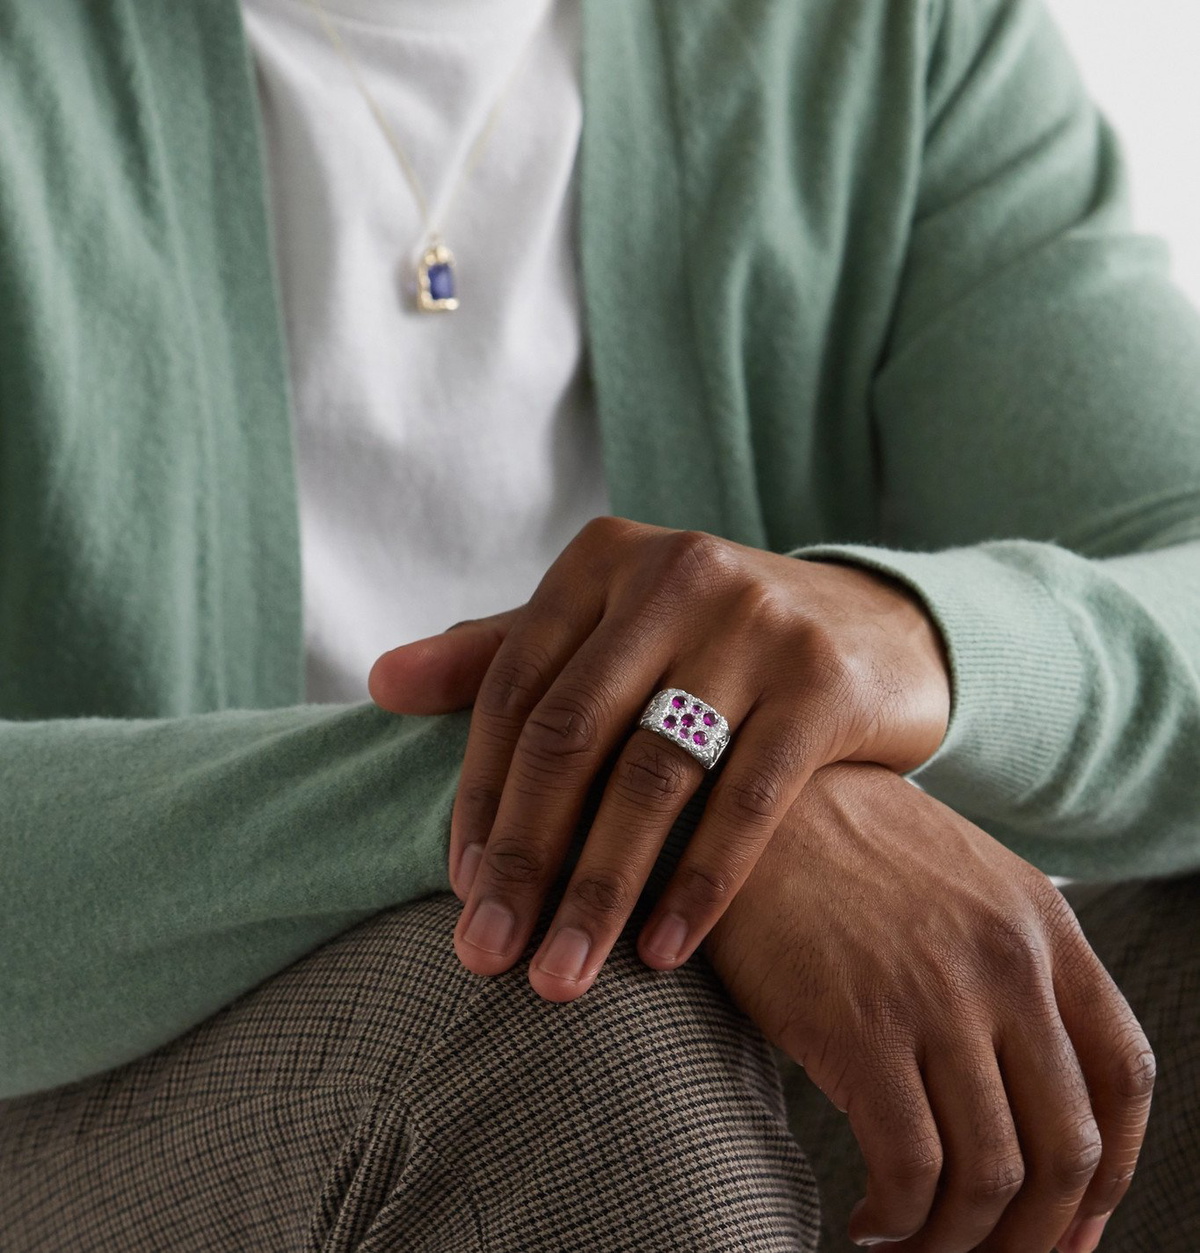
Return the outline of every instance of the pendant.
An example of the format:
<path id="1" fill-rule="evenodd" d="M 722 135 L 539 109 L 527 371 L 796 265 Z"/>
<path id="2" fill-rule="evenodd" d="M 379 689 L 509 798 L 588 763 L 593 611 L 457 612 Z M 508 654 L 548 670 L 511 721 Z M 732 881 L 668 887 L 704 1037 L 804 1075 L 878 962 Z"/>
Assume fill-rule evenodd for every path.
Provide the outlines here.
<path id="1" fill-rule="evenodd" d="M 436 239 L 425 252 L 419 262 L 417 274 L 418 280 L 417 303 L 418 309 L 423 312 L 450 312 L 458 309 L 459 303 L 456 295 L 455 272 L 455 259 L 450 250 Z"/>

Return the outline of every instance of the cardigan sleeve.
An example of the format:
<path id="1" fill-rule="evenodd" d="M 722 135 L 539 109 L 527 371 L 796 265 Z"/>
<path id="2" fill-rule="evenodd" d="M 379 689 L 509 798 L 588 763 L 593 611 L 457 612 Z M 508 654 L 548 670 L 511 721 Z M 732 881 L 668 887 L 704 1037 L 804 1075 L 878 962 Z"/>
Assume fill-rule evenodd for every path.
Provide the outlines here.
<path id="1" fill-rule="evenodd" d="M 0 1099 L 50 1088 L 126 1063 L 168 1042 L 335 935 L 386 907 L 450 888 L 447 866 L 449 820 L 469 723 L 469 711 L 429 718 L 395 716 L 365 704 L 222 712 L 156 720 L 78 719 L 0 723 L 0 1038 Z"/>
<path id="2" fill-rule="evenodd" d="M 923 161 L 905 269 L 871 396 L 880 463 L 882 521 L 878 545 L 805 547 L 792 555 L 854 561 L 902 580 L 922 598 L 945 638 L 952 667 L 952 715 L 945 743 L 914 779 L 1047 872 L 1094 879 L 1168 874 L 1200 869 L 1200 315 L 1172 283 L 1166 245 L 1131 230 L 1126 166 L 1115 131 L 1092 102 L 1042 0 L 933 0 Z"/>

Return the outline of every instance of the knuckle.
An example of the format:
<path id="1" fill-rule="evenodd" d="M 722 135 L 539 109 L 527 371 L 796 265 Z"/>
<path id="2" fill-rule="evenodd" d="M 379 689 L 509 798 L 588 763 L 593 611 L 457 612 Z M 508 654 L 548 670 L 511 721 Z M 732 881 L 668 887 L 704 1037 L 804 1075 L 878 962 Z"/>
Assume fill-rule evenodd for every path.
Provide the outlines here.
<path id="1" fill-rule="evenodd" d="M 905 1141 L 886 1163 L 884 1172 L 891 1185 L 899 1191 L 929 1190 L 935 1187 L 941 1175 L 944 1163 L 943 1151 L 940 1142 L 931 1136 Z"/>
<path id="2" fill-rule="evenodd" d="M 562 693 L 544 698 L 530 713 L 520 736 L 518 748 L 528 762 L 558 770 L 576 758 L 589 758 L 597 746 L 599 717 L 597 703 Z"/>
<path id="3" fill-rule="evenodd" d="M 1048 1176 L 1060 1189 L 1074 1191 L 1082 1189 L 1097 1171 L 1102 1155 L 1102 1145 L 1098 1127 L 1090 1118 L 1069 1138 L 1054 1148 L 1048 1164 Z"/>
<path id="4" fill-rule="evenodd" d="M 636 896 L 633 885 L 624 875 L 612 870 L 592 872 L 572 882 L 568 894 L 571 901 L 589 915 L 608 920 L 624 917 L 629 911 Z"/>
<path id="5" fill-rule="evenodd" d="M 1025 1180 L 1025 1164 L 1019 1152 L 1013 1151 L 988 1160 L 966 1181 L 961 1191 L 967 1205 L 976 1210 L 992 1210 L 1008 1203 L 1021 1189 Z"/>
<path id="6" fill-rule="evenodd" d="M 760 764 L 752 771 L 734 775 L 723 780 L 719 797 L 713 798 L 717 812 L 735 823 L 759 826 L 778 818 L 784 813 L 786 796 L 782 777 L 777 769 Z"/>
<path id="7" fill-rule="evenodd" d="M 1023 884 L 1049 932 L 1072 949 L 1087 948 L 1087 942 L 1073 909 L 1062 893 L 1044 873 L 1030 863 L 1024 863 L 1020 868 Z"/>
<path id="8" fill-rule="evenodd" d="M 722 589 L 722 615 L 725 631 L 743 646 L 762 650 L 764 641 L 788 631 L 789 644 L 798 616 L 794 602 L 784 588 L 741 570 L 734 571 L 733 562 L 725 557 L 717 561 L 718 569 L 729 565 L 731 576 L 729 586 Z"/>
<path id="9" fill-rule="evenodd" d="M 715 535 L 695 530 L 674 532 L 667 540 L 667 555 L 668 579 L 674 584 L 692 585 L 697 582 L 709 586 L 724 579 L 736 564 L 727 543 Z"/>
<path id="10" fill-rule="evenodd" d="M 671 537 L 671 550 L 677 561 L 685 563 L 691 561 L 706 561 L 710 558 L 715 558 L 724 553 L 725 543 L 713 534 L 698 530 L 680 530 Z"/>
<path id="11" fill-rule="evenodd" d="M 640 806 L 647 802 L 660 803 L 678 798 L 688 785 L 687 762 L 683 755 L 655 742 L 638 739 L 630 744 L 614 772 L 613 782 L 622 797 Z"/>
<path id="12" fill-rule="evenodd" d="M 748 624 L 756 630 L 793 625 L 796 617 L 796 606 L 791 596 L 778 584 L 754 580 L 746 586 L 740 594 L 735 612 L 738 621 Z"/>
<path id="13" fill-rule="evenodd" d="M 544 650 L 531 643 L 524 643 L 498 656 L 481 689 L 478 702 L 481 711 L 487 718 L 504 723 L 520 720 L 537 702 L 548 681 L 551 660 Z"/>
<path id="14" fill-rule="evenodd" d="M 639 525 L 627 519 L 609 515 L 601 515 L 593 518 L 586 522 L 577 534 L 577 538 L 604 549 L 627 538 L 630 534 L 640 529 Z"/>
<path id="15" fill-rule="evenodd" d="M 1110 1078 L 1111 1087 L 1117 1096 L 1129 1102 L 1144 1102 L 1151 1096 L 1155 1085 L 1157 1069 L 1155 1056 L 1143 1034 L 1139 1031 L 1121 1045 Z"/>
<path id="16" fill-rule="evenodd" d="M 682 892 L 701 910 L 706 911 L 722 906 L 733 896 L 737 881 L 734 873 L 726 869 L 716 869 L 690 864 L 679 868 Z"/>
<path id="17" fill-rule="evenodd" d="M 490 878 L 499 885 L 514 887 L 529 887 L 537 884 L 542 880 L 545 870 L 545 860 L 526 843 L 511 837 L 494 837 L 486 844 L 485 859 Z"/>
<path id="18" fill-rule="evenodd" d="M 1009 914 L 997 913 L 986 919 L 981 935 L 987 968 L 1011 986 L 1015 985 L 1025 997 L 1031 989 L 1044 983 L 1045 960 L 1040 933 L 1023 918 Z"/>

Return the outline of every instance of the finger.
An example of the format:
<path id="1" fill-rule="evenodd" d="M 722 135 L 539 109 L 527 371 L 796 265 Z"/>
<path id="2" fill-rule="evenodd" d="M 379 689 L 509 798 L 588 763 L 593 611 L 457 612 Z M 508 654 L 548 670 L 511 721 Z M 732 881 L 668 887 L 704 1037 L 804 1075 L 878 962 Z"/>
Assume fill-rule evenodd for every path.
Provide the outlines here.
<path id="1" fill-rule="evenodd" d="M 904 1244 L 900 1253 L 969 1253 L 989 1236 L 1022 1186 L 1025 1172 L 1022 1151 L 1004 1083 L 993 1048 L 970 1047 L 962 1037 L 944 1042 L 929 1057 L 924 1068 L 926 1088 L 939 1131 L 945 1158 L 938 1194 L 928 1218 L 918 1235 Z"/>
<path id="2" fill-rule="evenodd" d="M 697 701 L 668 711 L 663 718 L 663 734 L 641 728 L 634 731 L 614 763 L 584 847 L 541 948 L 531 963 L 530 982 L 539 994 L 553 1001 L 570 1000 L 586 991 L 628 921 L 675 822 L 704 779 L 707 768 L 675 739 L 718 734 L 722 716 L 736 726 L 748 701 L 746 694 L 727 695 L 705 692 L 721 702 L 719 706 Z M 657 689 L 686 689 L 692 672 L 687 670 L 657 680 Z M 712 668 L 701 661 L 695 673 L 713 673 Z M 686 936 L 669 941 L 676 947 Z"/>
<path id="3" fill-rule="evenodd" d="M 730 722 L 738 730 L 726 753 L 722 773 L 708 798 L 702 818 L 670 880 L 640 934 L 639 949 L 644 962 L 661 970 L 685 963 L 715 925 L 752 872 L 758 860 L 815 769 L 824 765 L 828 742 L 820 736 L 820 718 L 814 718 L 804 727 L 788 727 L 792 709 L 774 704 L 759 704 Z"/>
<path id="4" fill-rule="evenodd" d="M 644 888 L 672 825 L 701 781 L 705 769 L 685 753 L 648 731 L 638 730 L 614 767 L 588 838 L 543 942 L 530 964 L 530 985 L 545 999 L 558 1002 L 572 1000 L 586 992 L 604 964 Z"/>
<path id="5" fill-rule="evenodd" d="M 835 1105 L 844 1106 L 868 1171 L 867 1194 L 851 1214 L 849 1233 L 854 1243 L 865 1244 L 902 1241 L 921 1229 L 933 1204 L 943 1165 L 943 1148 L 918 1065 L 910 1053 L 887 1053 L 881 1066 L 873 1067 L 872 1079 L 846 1094 L 832 1092 L 821 1085 Z"/>
<path id="6" fill-rule="evenodd" d="M 596 627 L 596 619 L 545 611 L 531 601 L 524 616 L 510 628 L 492 659 L 476 696 L 452 811 L 449 855 L 451 879 L 460 898 L 466 900 L 470 886 L 461 872 L 464 851 L 477 844 L 481 853 L 496 819 L 515 748 L 531 714 L 569 660 Z"/>
<path id="7" fill-rule="evenodd" d="M 1016 1122 L 1025 1169 L 1023 1186 L 982 1248 L 987 1253 L 1005 1253 L 1009 1250 L 1049 1253 L 1074 1216 L 1100 1161 L 1101 1140 L 1084 1077 L 1050 987 L 1040 1001 L 1033 995 L 1022 1008 L 1020 1028 L 1003 1038 L 998 1045 L 998 1060 Z"/>
<path id="8" fill-rule="evenodd" d="M 399 714 L 429 715 L 445 713 L 469 707 L 473 702 L 489 666 L 512 625 L 525 610 L 523 606 L 496 615 L 455 624 L 442 634 L 411 642 L 384 653 L 376 660 L 368 677 L 368 691 L 373 701 L 387 711 Z"/>
<path id="9" fill-rule="evenodd" d="M 523 950 L 537 922 L 545 895 L 555 879 L 572 840 L 593 781 L 628 736 L 662 668 L 660 641 L 624 619 L 606 618 L 572 656 L 525 719 L 510 758 L 506 759 L 483 723 L 475 746 L 469 741 L 459 792 L 465 804 L 496 803 L 496 811 L 455 937 L 456 951 L 466 967 L 480 974 L 496 974 L 508 969 Z M 512 632 L 506 645 L 528 629 L 523 625 Z M 485 920 L 472 930 L 477 909 Z"/>
<path id="10" fill-rule="evenodd" d="M 1080 932 L 1072 914 L 1071 923 L 1080 940 L 1069 961 L 1061 962 L 1055 969 L 1055 990 L 1064 1026 L 1073 1044 L 1090 1096 L 1102 1146 L 1101 1157 L 1076 1214 L 1080 1225 L 1089 1225 L 1082 1241 L 1062 1243 L 1072 1253 L 1087 1249 L 1091 1236 L 1098 1239 L 1102 1224 L 1090 1220 L 1108 1217 L 1129 1189 L 1146 1133 L 1155 1079 L 1155 1060 L 1151 1047 L 1129 1005 Z"/>

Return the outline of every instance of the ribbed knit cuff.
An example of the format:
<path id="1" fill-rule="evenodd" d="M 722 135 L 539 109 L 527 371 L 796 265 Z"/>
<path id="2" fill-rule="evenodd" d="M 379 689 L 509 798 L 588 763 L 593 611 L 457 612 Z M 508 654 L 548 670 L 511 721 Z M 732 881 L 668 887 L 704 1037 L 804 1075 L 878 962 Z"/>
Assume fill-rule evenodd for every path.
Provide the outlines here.
<path id="1" fill-rule="evenodd" d="M 1048 545 L 1022 541 L 1006 541 L 928 554 L 854 545 L 823 545 L 798 549 L 786 555 L 807 559 L 845 562 L 885 573 L 906 585 L 920 598 L 945 639 L 951 668 L 952 708 L 947 734 L 937 753 L 910 776 L 938 798 L 977 817 L 1014 818 L 1026 799 L 1050 779 L 1074 740 L 1086 705 L 1086 666 L 1066 608 L 1055 598 L 1043 576 L 1046 567 L 1074 557 Z"/>

